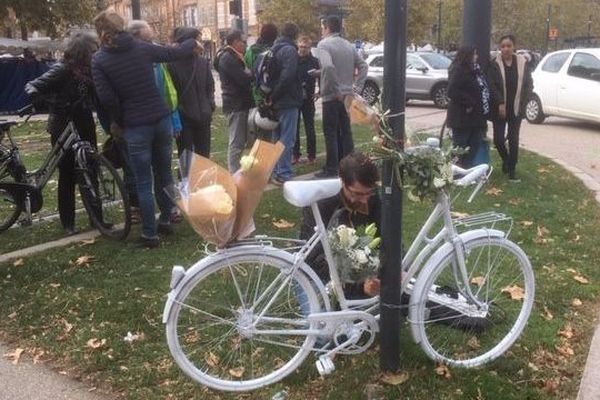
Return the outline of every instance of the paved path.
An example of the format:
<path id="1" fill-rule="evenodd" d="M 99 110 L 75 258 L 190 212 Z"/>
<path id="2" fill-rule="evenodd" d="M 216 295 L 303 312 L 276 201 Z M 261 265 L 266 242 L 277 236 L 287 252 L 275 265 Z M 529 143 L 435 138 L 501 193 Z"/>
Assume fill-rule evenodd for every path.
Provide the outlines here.
<path id="1" fill-rule="evenodd" d="M 554 118 L 550 118 L 542 125 L 530 125 L 524 121 L 521 133 L 521 142 L 524 147 L 550 158 L 564 166 L 582 180 L 592 190 L 596 191 L 596 198 L 600 203 L 600 126 Z M 0 400 L 29 400 L 64 399 L 101 400 L 110 398 L 90 391 L 82 384 L 59 374 L 42 365 L 34 365 L 26 359 L 15 365 L 3 357 L 0 360 Z M 578 399 L 584 400 L 600 399 L 600 328 L 594 336 L 582 380 Z M 439 128 L 444 121 L 445 112 L 425 103 L 415 102 L 407 108 L 406 119 L 408 125 L 414 129 Z M 15 348 L 8 348 L 0 344 L 0 356 L 12 352 Z M 51 247 L 64 246 L 71 241 L 52 242 Z M 34 248 L 25 251 L 36 252 L 42 249 Z M 77 241 L 82 239 L 74 237 L 70 239 Z"/>

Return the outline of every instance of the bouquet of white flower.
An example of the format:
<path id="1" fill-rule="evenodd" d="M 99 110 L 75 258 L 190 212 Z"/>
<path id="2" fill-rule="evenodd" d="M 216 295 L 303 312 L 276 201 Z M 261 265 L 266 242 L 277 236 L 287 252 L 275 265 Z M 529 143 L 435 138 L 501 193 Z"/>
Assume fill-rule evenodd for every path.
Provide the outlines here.
<path id="1" fill-rule="evenodd" d="M 377 228 L 374 223 L 364 227 L 359 227 L 357 230 L 346 225 L 340 225 L 329 230 L 329 241 L 331 246 L 334 259 L 342 282 L 347 283 L 352 283 L 361 282 L 370 277 L 376 276 L 380 265 L 378 250 L 382 238 L 376 237 Z"/>

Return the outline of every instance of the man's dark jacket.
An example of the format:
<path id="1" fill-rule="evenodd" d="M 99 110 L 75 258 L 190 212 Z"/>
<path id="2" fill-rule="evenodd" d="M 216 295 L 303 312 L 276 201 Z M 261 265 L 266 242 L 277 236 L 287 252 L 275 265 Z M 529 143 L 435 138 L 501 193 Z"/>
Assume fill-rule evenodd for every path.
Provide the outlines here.
<path id="1" fill-rule="evenodd" d="M 157 63 L 174 61 L 191 55 L 196 46 L 196 41 L 192 39 L 186 41 L 178 47 L 164 47 L 134 39 L 128 32 L 121 32 L 116 37 L 112 46 L 103 46 L 94 56 L 92 62 L 92 72 L 97 93 L 101 103 L 107 110 L 113 120 L 122 127 L 134 127 L 154 124 L 171 114 L 156 85 L 153 64 Z"/>
<path id="2" fill-rule="evenodd" d="M 449 70 L 448 96 L 450 99 L 447 112 L 447 123 L 448 127 L 458 129 L 464 128 L 487 127 L 487 120 L 483 110 L 483 105 L 481 91 L 476 75 L 475 71 L 461 65 L 453 65 Z"/>
<path id="3" fill-rule="evenodd" d="M 251 90 L 252 76 L 246 73 L 246 66 L 244 62 L 235 52 L 232 48 L 226 47 L 221 53 L 216 63 L 221 82 L 223 109 L 225 113 L 244 111 L 248 110 L 253 106 L 253 102 Z"/>
<path id="4" fill-rule="evenodd" d="M 302 89 L 298 68 L 299 61 L 298 50 L 294 41 L 288 38 L 282 37 L 276 41 L 271 50 L 274 54 L 275 68 L 276 73 L 273 80 L 274 84 L 271 95 L 271 99 L 276 109 L 281 110 L 292 108 L 300 108 L 303 102 Z"/>

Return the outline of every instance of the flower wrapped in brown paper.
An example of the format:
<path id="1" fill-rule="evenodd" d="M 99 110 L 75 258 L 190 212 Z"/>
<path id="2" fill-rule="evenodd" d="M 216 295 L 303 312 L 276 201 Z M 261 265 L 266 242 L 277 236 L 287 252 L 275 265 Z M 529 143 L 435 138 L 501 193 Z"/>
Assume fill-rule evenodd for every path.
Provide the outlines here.
<path id="1" fill-rule="evenodd" d="M 180 185 L 179 192 L 180 196 L 177 200 L 177 204 L 195 231 L 208 242 L 221 246 L 229 242 L 232 237 L 236 216 L 237 188 L 232 177 L 229 172 L 212 161 L 194 154 L 191 164 L 188 177 Z"/>
<path id="2" fill-rule="evenodd" d="M 241 169 L 234 174 L 234 180 L 238 190 L 237 215 L 234 231 L 234 238 L 241 239 L 247 236 L 254 231 L 253 215 L 259 203 L 274 167 L 286 147 L 280 141 L 274 144 L 263 140 L 256 140 L 249 154 L 241 159 Z"/>
<path id="3" fill-rule="evenodd" d="M 354 95 L 345 96 L 344 101 L 346 109 L 350 117 L 351 123 L 362 125 L 367 125 L 376 128 L 379 124 L 379 116 L 375 109 L 369 105 L 365 99 L 355 93 Z"/>

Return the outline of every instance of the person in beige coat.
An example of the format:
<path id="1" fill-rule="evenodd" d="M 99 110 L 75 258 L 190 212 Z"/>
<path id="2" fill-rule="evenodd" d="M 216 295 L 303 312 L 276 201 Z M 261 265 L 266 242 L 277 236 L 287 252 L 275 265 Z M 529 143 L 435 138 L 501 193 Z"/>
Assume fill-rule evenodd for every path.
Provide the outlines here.
<path id="1" fill-rule="evenodd" d="M 518 159 L 519 136 L 521 122 L 525 112 L 525 108 L 533 89 L 533 84 L 529 67 L 524 56 L 515 54 L 515 37 L 507 34 L 500 39 L 500 53 L 490 64 L 488 79 L 491 87 L 492 97 L 491 119 L 494 127 L 494 144 L 503 162 L 502 169 L 509 177 L 510 181 L 518 181 L 516 170 Z M 505 143 L 508 142 L 508 149 Z"/>

